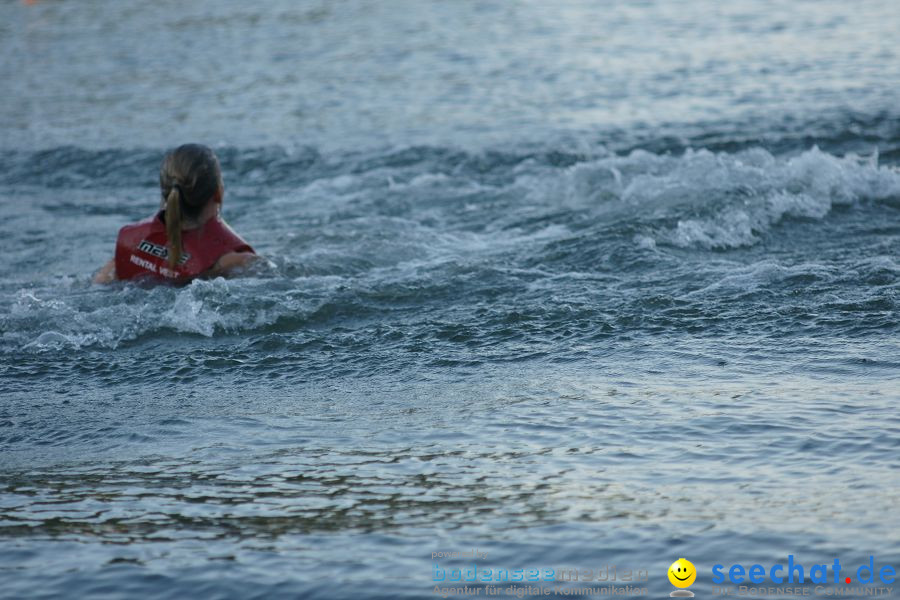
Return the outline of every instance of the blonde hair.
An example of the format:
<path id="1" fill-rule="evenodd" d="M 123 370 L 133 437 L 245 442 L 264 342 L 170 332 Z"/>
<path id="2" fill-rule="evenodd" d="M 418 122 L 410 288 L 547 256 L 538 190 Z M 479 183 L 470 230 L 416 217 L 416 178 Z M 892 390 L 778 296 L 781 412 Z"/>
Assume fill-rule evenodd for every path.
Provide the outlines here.
<path id="1" fill-rule="evenodd" d="M 198 218 L 208 202 L 224 189 L 219 162 L 213 151 L 206 146 L 198 144 L 187 144 L 178 147 L 166 154 L 160 168 L 160 185 L 162 197 L 165 201 L 165 220 L 168 243 L 168 262 L 171 269 L 179 263 L 183 254 L 182 237 L 182 226 L 185 218 Z"/>

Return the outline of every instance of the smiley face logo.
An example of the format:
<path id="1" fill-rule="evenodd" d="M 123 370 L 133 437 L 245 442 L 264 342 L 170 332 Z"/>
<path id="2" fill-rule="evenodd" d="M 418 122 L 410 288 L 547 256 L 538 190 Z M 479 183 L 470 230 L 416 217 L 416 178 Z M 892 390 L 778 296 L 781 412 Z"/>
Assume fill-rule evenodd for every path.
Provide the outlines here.
<path id="1" fill-rule="evenodd" d="M 668 577 L 673 586 L 680 588 L 686 588 L 694 583 L 697 574 L 695 566 L 689 561 L 683 558 L 680 558 L 668 568 Z"/>

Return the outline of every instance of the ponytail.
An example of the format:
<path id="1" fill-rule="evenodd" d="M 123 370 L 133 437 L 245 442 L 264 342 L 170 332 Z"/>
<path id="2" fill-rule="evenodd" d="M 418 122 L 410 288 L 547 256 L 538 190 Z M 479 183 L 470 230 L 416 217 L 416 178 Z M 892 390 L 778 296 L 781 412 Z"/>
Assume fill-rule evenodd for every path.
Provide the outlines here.
<path id="1" fill-rule="evenodd" d="M 181 191 L 179 185 L 173 185 L 166 199 L 165 218 L 166 230 L 168 241 L 168 259 L 169 267 L 174 269 L 181 258 L 183 250 L 182 245 L 182 226 Z"/>

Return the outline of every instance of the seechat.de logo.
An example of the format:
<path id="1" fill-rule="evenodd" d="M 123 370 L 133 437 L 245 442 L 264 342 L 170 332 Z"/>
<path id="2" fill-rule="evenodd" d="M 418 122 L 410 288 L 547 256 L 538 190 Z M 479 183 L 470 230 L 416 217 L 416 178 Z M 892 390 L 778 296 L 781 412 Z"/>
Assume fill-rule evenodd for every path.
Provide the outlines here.
<path id="1" fill-rule="evenodd" d="M 876 583 L 889 584 L 895 581 L 896 571 L 890 564 L 876 568 L 875 556 L 870 556 L 868 564 L 864 564 L 852 571 L 847 571 L 842 577 L 842 566 L 839 559 L 835 558 L 833 564 L 814 564 L 807 569 L 801 564 L 795 561 L 793 555 L 788 555 L 787 565 L 775 564 L 768 567 L 758 564 L 753 564 L 748 567 L 738 564 L 733 564 L 724 572 L 725 566 L 718 564 L 712 567 L 712 583 L 721 584 L 727 580 L 733 584 L 761 584 L 770 582 L 775 584 L 790 583 L 804 583 L 808 580 L 813 583 L 820 584 L 832 583 L 837 584 L 867 584 Z M 845 574 L 849 572 L 857 575 L 855 579 Z M 829 567 L 833 576 L 829 578 Z"/>
<path id="2" fill-rule="evenodd" d="M 671 592 L 669 597 L 694 597 L 694 593 L 686 589 L 693 584 L 696 579 L 697 571 L 694 565 L 689 561 L 684 558 L 678 558 L 669 568 L 667 572 L 670 583 L 679 589 Z"/>

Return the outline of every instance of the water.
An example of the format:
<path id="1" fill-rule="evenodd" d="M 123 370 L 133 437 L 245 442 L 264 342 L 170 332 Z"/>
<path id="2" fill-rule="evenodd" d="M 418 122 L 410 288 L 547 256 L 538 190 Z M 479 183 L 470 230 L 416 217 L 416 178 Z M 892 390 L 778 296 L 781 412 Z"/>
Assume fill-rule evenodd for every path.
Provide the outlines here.
<path id="1" fill-rule="evenodd" d="M 50 2 L 0 4 L 0 131 L 0 229 L 6 256 L 0 272 L 0 597 L 433 598 L 433 552 L 481 550 L 485 568 L 649 568 L 649 595 L 668 595 L 667 566 L 684 555 L 701 571 L 693 590 L 709 597 L 712 564 L 833 563 L 899 564 L 898 289 L 900 285 L 900 114 L 895 107 L 900 65 L 894 43 L 900 17 L 894 2 L 710 2 L 508 3 L 496 2 L 196 3 Z M 186 140 L 213 144 L 225 169 L 225 218 L 273 263 L 243 279 L 198 281 L 184 288 L 90 285 L 90 274 L 110 257 L 117 228 L 151 213 L 158 201 L 156 174 L 163 150 Z M 471 561 L 440 561 L 444 568 L 466 567 Z"/>

